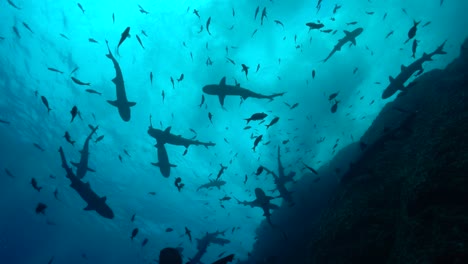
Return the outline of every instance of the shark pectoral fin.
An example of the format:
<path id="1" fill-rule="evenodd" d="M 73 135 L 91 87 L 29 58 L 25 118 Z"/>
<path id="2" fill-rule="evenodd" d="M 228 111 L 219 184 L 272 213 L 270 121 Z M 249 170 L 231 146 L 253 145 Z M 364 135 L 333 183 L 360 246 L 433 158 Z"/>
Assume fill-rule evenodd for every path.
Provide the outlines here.
<path id="1" fill-rule="evenodd" d="M 171 164 L 170 163 L 170 167 L 177 167 L 177 165 Z"/>
<path id="2" fill-rule="evenodd" d="M 115 101 L 107 100 L 107 102 L 113 106 L 118 107 L 118 105 L 117 101 Z"/>
<path id="3" fill-rule="evenodd" d="M 83 210 L 87 211 L 94 210 L 94 206 L 93 208 L 89 203 Z"/>
<path id="4" fill-rule="evenodd" d="M 97 172 L 95 170 L 88 167 L 87 170 L 88 171 L 93 172 Z"/>
<path id="5" fill-rule="evenodd" d="M 224 104 L 225 95 L 219 95 L 218 98 L 219 96 L 219 101 L 222 107 Z"/>
<path id="6" fill-rule="evenodd" d="M 136 105 L 136 102 L 127 102 L 127 105 L 130 107 L 132 107 Z"/>
<path id="7" fill-rule="evenodd" d="M 154 166 L 159 167 L 159 163 L 152 163 L 154 162 L 150 163 Z"/>
<path id="8" fill-rule="evenodd" d="M 226 77 L 223 77 L 220 82 L 219 85 L 220 86 L 225 86 L 226 84 Z"/>
<path id="9" fill-rule="evenodd" d="M 352 44 L 352 45 L 356 46 L 356 39 L 354 38 L 350 40 Z"/>
<path id="10" fill-rule="evenodd" d="M 117 78 L 113 78 L 111 81 L 115 84 L 117 84 L 116 79 Z"/>
<path id="11" fill-rule="evenodd" d="M 70 162 L 73 166 L 78 167 L 79 164 L 75 162 Z"/>

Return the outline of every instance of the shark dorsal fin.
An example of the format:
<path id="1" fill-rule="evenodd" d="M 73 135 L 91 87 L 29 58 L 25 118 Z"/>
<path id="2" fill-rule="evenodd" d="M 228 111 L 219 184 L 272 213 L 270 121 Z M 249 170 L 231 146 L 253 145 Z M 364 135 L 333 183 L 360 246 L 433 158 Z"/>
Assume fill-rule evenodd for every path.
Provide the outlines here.
<path id="1" fill-rule="evenodd" d="M 219 85 L 220 86 L 225 86 L 226 84 L 226 77 L 223 77 L 220 82 Z"/>
<path id="2" fill-rule="evenodd" d="M 171 128 L 171 126 L 170 126 L 166 128 L 164 132 L 164 133 L 169 134 L 170 134 Z"/>
<path id="3" fill-rule="evenodd" d="M 407 67 L 402 64 L 401 67 L 401 71 L 404 71 Z"/>
<path id="4" fill-rule="evenodd" d="M 107 198 L 108 197 L 104 196 L 100 198 L 100 202 L 101 200 L 104 204 L 106 202 Z"/>
<path id="5" fill-rule="evenodd" d="M 394 80 L 394 78 L 390 76 L 389 75 L 389 80 L 391 84 Z"/>

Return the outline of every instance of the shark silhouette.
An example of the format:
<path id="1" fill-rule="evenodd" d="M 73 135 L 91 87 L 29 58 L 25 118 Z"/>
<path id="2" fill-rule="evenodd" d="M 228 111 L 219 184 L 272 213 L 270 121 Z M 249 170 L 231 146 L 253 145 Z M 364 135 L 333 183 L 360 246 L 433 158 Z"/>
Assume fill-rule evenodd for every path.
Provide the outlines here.
<path id="1" fill-rule="evenodd" d="M 270 210 L 274 210 L 279 208 L 280 207 L 270 202 L 271 200 L 275 199 L 275 197 L 267 196 L 264 191 L 260 188 L 256 188 L 255 191 L 256 199 L 252 201 L 248 202 L 249 201 L 240 201 L 236 199 L 238 203 L 243 205 L 245 206 L 258 207 L 262 209 L 264 213 L 263 215 L 266 217 L 268 223 L 273 227 L 273 225 L 271 221 L 271 214 Z"/>
<path id="2" fill-rule="evenodd" d="M 221 235 L 225 236 L 225 231 L 219 232 L 221 231 L 216 231 L 218 232 L 208 233 L 208 232 L 200 239 L 196 239 L 197 241 L 197 253 L 191 258 L 189 258 L 189 262 L 186 263 L 189 264 L 202 264 L 201 259 L 203 256 L 207 251 L 208 246 L 212 244 L 215 244 L 223 246 L 226 244 L 230 243 L 230 240 L 219 237 Z"/>
<path id="3" fill-rule="evenodd" d="M 405 90 L 407 87 L 404 86 L 405 82 L 415 73 L 418 75 L 422 74 L 423 72 L 422 64 L 427 61 L 432 61 L 432 57 L 435 55 L 442 55 L 447 53 L 443 49 L 446 42 L 445 40 L 435 51 L 429 54 L 425 53 L 418 59 L 409 65 L 407 66 L 401 65 L 401 71 L 399 75 L 394 78 L 390 76 L 389 79 L 390 83 L 388 87 L 384 91 L 382 95 L 382 100 L 390 97 L 394 94 L 399 90 Z"/>
<path id="4" fill-rule="evenodd" d="M 113 101 L 109 100 L 107 102 L 112 105 L 118 108 L 119 113 L 123 121 L 128 122 L 131 116 L 130 107 L 137 105 L 135 102 L 129 102 L 127 99 L 126 94 L 123 77 L 120 66 L 117 61 L 112 54 L 109 48 L 108 41 L 106 40 L 107 47 L 109 53 L 105 55 L 113 62 L 116 73 L 116 77 L 112 81 L 116 86 L 116 92 L 117 100 Z"/>
<path id="5" fill-rule="evenodd" d="M 89 168 L 88 166 L 89 154 L 89 142 L 92 136 L 96 131 L 98 129 L 98 125 L 92 129 L 92 131 L 88 136 L 85 141 L 83 148 L 80 152 L 81 154 L 80 162 L 79 163 L 71 162 L 71 164 L 77 168 L 76 175 L 78 179 L 82 179 L 86 174 L 87 171 L 95 172 L 94 170 Z"/>
<path id="6" fill-rule="evenodd" d="M 162 175 L 166 178 L 170 176 L 170 168 L 172 167 L 176 167 L 176 165 L 170 164 L 168 156 L 167 151 L 163 143 L 158 142 L 155 146 L 157 148 L 158 158 L 158 162 L 156 163 L 151 163 L 151 164 L 160 168 L 160 171 Z"/>
<path id="7" fill-rule="evenodd" d="M 341 38 L 343 39 L 338 40 L 338 42 L 335 46 L 331 52 L 328 56 L 328 57 L 323 60 L 323 62 L 325 62 L 330 58 L 332 57 L 335 52 L 340 51 L 343 46 L 348 42 L 351 42 L 352 45 L 356 45 L 356 37 L 360 35 L 363 31 L 363 28 L 358 28 L 351 32 L 345 30 L 344 33 L 345 33 L 345 37 Z"/>
<path id="8" fill-rule="evenodd" d="M 285 92 L 268 95 L 259 94 L 249 90 L 245 88 L 240 87 L 240 85 L 234 85 L 236 86 L 226 84 L 226 77 L 223 77 L 219 84 L 215 84 L 207 85 L 202 88 L 203 92 L 210 95 L 215 95 L 219 97 L 220 106 L 224 106 L 224 100 L 226 96 L 241 96 L 244 100 L 250 97 L 254 98 L 263 99 L 268 99 L 272 100 L 276 97 L 284 95 Z"/>
<path id="9" fill-rule="evenodd" d="M 61 156 L 62 166 L 65 170 L 67 174 L 66 176 L 71 182 L 71 188 L 73 188 L 88 205 L 83 209 L 87 211 L 91 210 L 95 211 L 100 215 L 105 218 L 112 219 L 114 218 L 114 214 L 112 210 L 106 203 L 106 197 L 99 197 L 91 188 L 89 182 L 85 183 L 78 178 L 73 172 L 71 168 L 67 164 L 67 162 L 62 147 L 60 147 L 59 152 Z"/>
<path id="10" fill-rule="evenodd" d="M 174 145 L 183 146 L 187 148 L 191 145 L 199 146 L 199 145 L 207 147 L 214 146 L 215 144 L 216 143 L 208 142 L 203 142 L 196 140 L 188 139 L 184 138 L 180 135 L 171 134 L 170 131 L 171 131 L 171 127 L 167 127 L 164 131 L 159 129 L 156 129 L 150 126 L 148 130 L 149 135 L 157 140 L 158 144 L 167 144 Z"/>
<path id="11" fill-rule="evenodd" d="M 295 174 L 294 171 L 287 175 L 285 173 L 285 169 L 282 164 L 281 161 L 280 151 L 280 147 L 278 145 L 278 175 L 275 174 L 275 173 L 264 166 L 262 166 L 266 172 L 272 174 L 275 180 L 275 182 L 276 188 L 279 193 L 281 198 L 282 198 L 292 206 L 294 205 L 294 202 L 292 198 L 292 192 L 288 191 L 285 185 L 287 182 L 294 181 L 293 176 L 294 178 Z"/>

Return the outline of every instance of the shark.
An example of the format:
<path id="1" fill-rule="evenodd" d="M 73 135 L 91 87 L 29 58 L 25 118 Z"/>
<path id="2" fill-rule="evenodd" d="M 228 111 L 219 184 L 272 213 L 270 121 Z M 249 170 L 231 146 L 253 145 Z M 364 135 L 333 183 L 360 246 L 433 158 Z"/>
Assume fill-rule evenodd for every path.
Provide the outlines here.
<path id="1" fill-rule="evenodd" d="M 276 97 L 281 96 L 285 94 L 285 92 L 277 93 L 270 95 L 265 95 L 257 93 L 241 87 L 239 84 L 235 85 L 226 85 L 226 77 L 223 77 L 219 84 L 213 84 L 207 85 L 202 88 L 203 92 L 209 95 L 214 95 L 218 96 L 221 106 L 224 107 L 224 100 L 226 96 L 240 96 L 244 100 L 250 97 L 252 98 L 265 99 L 273 100 Z"/>
<path id="2" fill-rule="evenodd" d="M 80 162 L 79 163 L 73 162 L 70 163 L 77 168 L 76 175 L 79 179 L 81 179 L 86 175 L 87 171 L 95 172 L 95 170 L 91 169 L 88 167 L 89 153 L 89 142 L 92 136 L 96 131 L 99 127 L 97 126 L 93 128 L 91 133 L 90 133 L 86 139 L 82 149 L 80 152 L 81 154 Z"/>
<path id="3" fill-rule="evenodd" d="M 386 99 L 390 97 L 394 94 L 399 90 L 405 90 L 409 87 L 405 87 L 404 85 L 413 74 L 417 72 L 417 76 L 418 75 L 422 74 L 424 70 L 422 67 L 423 63 L 427 61 L 432 61 L 432 57 L 435 55 L 442 55 L 447 53 L 443 49 L 446 42 L 445 40 L 436 50 L 429 54 L 425 53 L 418 59 L 414 61 L 414 62 L 407 66 L 401 65 L 401 71 L 399 75 L 394 78 L 390 76 L 389 79 L 390 83 L 387 87 L 382 94 L 382 99 Z"/>
<path id="4" fill-rule="evenodd" d="M 197 191 L 204 188 L 209 189 L 215 187 L 217 187 L 219 191 L 220 187 L 226 184 L 226 181 L 220 180 L 211 180 L 207 183 L 202 185 L 197 188 Z"/>
<path id="5" fill-rule="evenodd" d="M 276 189 L 279 193 L 279 196 L 285 200 L 290 206 L 294 206 L 294 202 L 292 198 L 292 192 L 288 191 L 285 185 L 288 182 L 294 182 L 293 176 L 294 177 L 296 172 L 292 172 L 287 175 L 285 173 L 285 169 L 282 164 L 281 160 L 280 149 L 279 145 L 277 149 L 278 153 L 278 159 L 277 157 L 278 165 L 278 175 L 264 166 L 262 166 L 264 170 L 268 173 L 273 175 L 275 184 L 276 185 Z"/>
<path id="6" fill-rule="evenodd" d="M 83 182 L 73 173 L 72 169 L 68 166 L 64 152 L 60 146 L 59 151 L 61 158 L 62 164 L 62 168 L 64 168 L 67 174 L 66 176 L 71 182 L 70 187 L 74 189 L 87 204 L 84 210 L 89 211 L 96 211 L 100 215 L 105 218 L 112 219 L 114 218 L 114 214 L 112 210 L 106 203 L 107 198 L 105 196 L 99 197 L 92 189 L 89 182 Z"/>
<path id="7" fill-rule="evenodd" d="M 207 248 L 212 244 L 215 244 L 223 246 L 226 244 L 230 243 L 230 240 L 224 238 L 218 237 L 221 235 L 225 236 L 225 231 L 220 232 L 220 231 L 210 233 L 206 232 L 205 236 L 199 239 L 196 239 L 197 243 L 197 253 L 191 258 L 189 258 L 189 262 L 186 263 L 189 264 L 202 264 L 201 259 L 205 254 L 207 252 Z"/>
<path id="8" fill-rule="evenodd" d="M 211 146 L 215 146 L 215 143 L 209 142 L 202 142 L 197 140 L 189 139 L 185 138 L 180 135 L 176 135 L 171 133 L 171 128 L 170 126 L 168 127 L 164 130 L 157 129 L 150 126 L 148 130 L 149 135 L 157 140 L 158 144 L 168 144 L 172 145 L 183 146 L 187 149 L 190 145 L 210 147 Z"/>
<path id="9" fill-rule="evenodd" d="M 328 56 L 328 57 L 323 60 L 323 62 L 325 62 L 332 57 L 334 53 L 341 50 L 341 49 L 346 43 L 351 42 L 352 45 L 356 45 L 356 37 L 360 35 L 363 31 L 365 29 L 361 28 L 358 28 L 350 32 L 345 30 L 344 31 L 345 35 L 346 36 L 339 40 L 338 41 L 338 42 Z"/>
<path id="10" fill-rule="evenodd" d="M 237 199 L 236 199 L 238 203 L 243 205 L 245 206 L 258 207 L 262 209 L 264 213 L 263 215 L 266 217 L 268 223 L 273 227 L 273 225 L 271 221 L 271 214 L 270 210 L 274 210 L 279 208 L 280 207 L 270 202 L 271 200 L 275 199 L 275 197 L 267 196 L 264 191 L 260 188 L 256 188 L 255 191 L 256 199 L 252 201 L 248 202 L 249 201 L 241 201 Z"/>
<path id="11" fill-rule="evenodd" d="M 163 176 L 167 178 L 170 176 L 170 168 L 172 167 L 176 167 L 176 165 L 170 164 L 168 156 L 167 151 L 163 143 L 158 142 L 155 146 L 157 148 L 158 158 L 158 162 L 156 163 L 151 163 L 151 164 L 160 168 L 160 171 Z"/>
<path id="12" fill-rule="evenodd" d="M 107 39 L 106 42 L 108 50 L 108 54 L 105 56 L 110 59 L 113 63 L 116 73 L 116 77 L 111 80 L 116 86 L 116 92 L 117 100 L 113 101 L 109 100 L 107 102 L 113 106 L 117 107 L 120 115 L 123 121 L 128 122 L 131 117 L 130 107 L 137 105 L 135 102 L 129 102 L 127 99 L 124 82 L 122 72 L 120 67 L 117 61 L 110 50 Z"/>

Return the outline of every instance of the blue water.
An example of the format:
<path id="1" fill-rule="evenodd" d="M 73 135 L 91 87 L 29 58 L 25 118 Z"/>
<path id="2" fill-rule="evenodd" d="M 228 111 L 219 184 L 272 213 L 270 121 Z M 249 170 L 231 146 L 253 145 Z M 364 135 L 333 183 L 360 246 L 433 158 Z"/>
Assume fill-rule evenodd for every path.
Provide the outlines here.
<path id="1" fill-rule="evenodd" d="M 97 1 L 80 1 L 84 14 L 75 1 L 26 1 L 0 2 L 0 96 L 0 150 L 0 210 L 0 263 L 46 263 L 53 257 L 55 263 L 151 263 L 163 247 L 182 247 L 185 262 L 197 252 L 196 240 L 209 232 L 228 230 L 223 238 L 230 240 L 228 245 L 211 245 L 201 261 L 211 264 L 221 252 L 236 254 L 236 258 L 246 260 L 255 240 L 255 230 L 264 219 L 262 209 L 242 206 L 235 199 L 252 201 L 254 197 L 253 190 L 258 187 L 273 195 L 274 184 L 271 176 L 265 174 L 255 177 L 254 173 L 260 165 L 276 170 L 277 146 L 281 146 L 283 163 L 288 171 L 295 171 L 297 181 L 305 174 L 301 160 L 318 169 L 348 144 L 358 140 L 385 104 L 395 98 L 382 100 L 381 95 L 388 83 L 388 77 L 399 74 L 401 64 L 407 65 L 413 61 L 411 47 L 413 41 L 403 45 L 414 20 L 421 21 L 415 38 L 419 41 L 415 58 L 432 51 L 446 40 L 446 54 L 424 64 L 425 70 L 444 67 L 458 55 L 460 45 L 468 33 L 466 14 L 468 2 L 463 0 L 429 1 L 340 1 L 341 8 L 333 15 L 335 2 L 324 0 L 318 12 L 315 1 L 283 0 L 269 1 Z M 61 165 L 58 149 L 62 145 L 68 161 L 78 161 L 83 144 L 90 131 L 87 124 L 100 126 L 89 147 L 89 167 L 97 171 L 87 173 L 84 179 L 100 197 L 105 196 L 115 215 L 113 219 L 103 218 L 94 211 L 85 211 L 86 204 L 72 188 Z M 157 162 L 156 141 L 147 134 L 151 114 L 154 128 L 163 129 L 171 125 L 173 134 L 217 144 L 213 147 L 190 146 L 185 156 L 185 147 L 166 145 L 170 163 L 177 165 L 166 179 L 151 162 Z M 286 93 L 272 101 L 252 98 L 241 101 L 240 97 L 227 96 L 223 108 L 216 96 L 204 94 L 205 103 L 200 107 L 203 85 L 218 84 L 225 75 L 227 84 L 241 86 L 261 94 Z M 106 39 L 121 68 L 128 100 L 137 104 L 131 108 L 131 120 L 124 123 L 116 108 L 105 102 L 116 98 L 114 65 L 107 57 Z M 345 45 L 326 62 L 322 62 L 344 34 L 343 30 L 351 31 L 359 27 L 365 30 L 356 39 L 356 46 Z M 196 189 L 217 176 L 220 164 L 227 166 L 221 178 L 228 183 L 220 189 Z M 245 130 L 245 119 L 257 112 L 268 113 L 265 123 L 249 122 L 252 128 Z M 308 29 L 305 23 L 319 21 L 334 31 L 327 33 Z M 327 99 L 335 91 L 339 102 L 336 114 L 329 111 L 334 102 Z M 116 48 L 122 33 L 128 26 L 132 35 Z M 34 213 L 39 201 L 48 205 L 44 215 Z M 77 67 L 72 76 L 92 85 L 82 87 L 71 80 L 70 73 Z M 70 111 L 76 104 L 81 114 L 72 123 Z M 264 135 L 254 153 L 252 136 Z M 179 192 L 174 185 L 175 177 L 180 177 L 185 185 Z M 74 147 L 63 137 L 66 130 L 76 142 Z M 264 126 L 278 115 L 280 121 L 268 129 Z M 42 188 L 39 193 L 30 184 L 33 177 Z M 184 234 L 186 226 L 192 231 L 193 243 Z M 49 114 L 40 97 L 47 98 L 51 110 Z M 133 241 L 129 237 L 135 227 L 140 231 Z M 268 14 L 261 26 L 260 21 L 264 6 Z M 221 205 L 219 199 L 227 195 L 232 199 Z M 242 70 L 241 63 L 249 67 L 248 77 Z M 87 93 L 84 89 L 94 89 L 103 95 Z M 145 247 L 140 246 L 145 237 L 150 240 Z M 253 16 L 258 5 L 259 13 L 255 21 Z M 41 151 L 32 144 L 38 144 L 46 150 Z M 143 14 L 137 4 L 150 13 Z M 208 32 L 206 26 L 209 16 L 211 20 Z M 200 19 L 193 13 L 194 9 L 199 11 Z M 53 198 L 56 189 L 60 200 Z M 272 201 L 280 206 L 281 198 Z M 102 141 L 93 143 L 102 134 Z M 356 20 L 357 25 L 345 25 Z"/>

